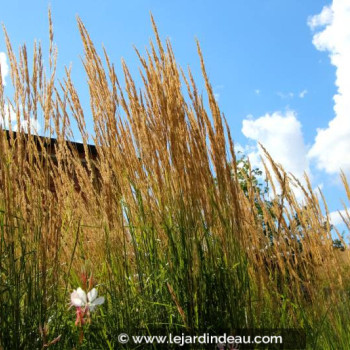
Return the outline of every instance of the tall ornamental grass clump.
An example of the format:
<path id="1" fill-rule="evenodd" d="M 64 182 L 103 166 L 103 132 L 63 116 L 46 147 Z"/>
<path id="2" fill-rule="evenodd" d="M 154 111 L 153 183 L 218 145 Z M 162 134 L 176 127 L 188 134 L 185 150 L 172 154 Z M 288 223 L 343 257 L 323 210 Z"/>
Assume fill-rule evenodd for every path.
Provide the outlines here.
<path id="1" fill-rule="evenodd" d="M 124 82 L 120 81 L 105 50 L 99 55 L 80 18 L 78 24 L 84 48 L 84 65 L 90 97 L 90 109 L 82 105 L 68 69 L 62 82 L 55 79 L 57 50 L 53 43 L 51 16 L 49 65 L 45 68 L 41 44 L 35 44 L 31 63 L 24 45 L 16 56 L 5 32 L 13 89 L 13 97 L 5 97 L 4 86 L 0 85 L 0 115 L 10 131 L 0 130 L 0 349 L 109 349 L 122 348 L 117 338 L 120 331 L 137 334 L 140 328 L 153 332 L 216 332 L 238 328 L 303 328 L 307 334 L 308 348 L 346 349 L 350 347 L 348 247 L 339 235 L 344 251 L 335 248 L 325 200 L 313 191 L 306 176 L 304 185 L 272 160 L 266 151 L 265 171 L 269 189 L 259 184 L 257 173 L 245 160 L 237 159 L 229 128 L 216 100 L 208 78 L 199 44 L 198 52 L 206 90 L 205 97 L 199 91 L 190 70 L 185 72 L 177 65 L 170 41 L 163 44 L 152 19 L 156 39 L 143 56 L 137 49 L 141 67 L 142 88 L 137 85 L 123 61 Z M 107 300 L 79 330 L 74 323 L 74 310 L 68 306 L 71 291 L 87 283 L 87 278 Z M 84 160 L 68 140 L 73 138 L 72 124 L 79 130 L 85 152 Z M 31 131 L 30 122 L 43 118 L 46 138 L 38 138 Z M 27 121 L 27 132 L 11 130 L 10 117 Z M 86 130 L 85 120 L 93 116 L 94 132 Z M 93 156 L 88 145 L 90 138 L 96 146 L 97 157 Z M 349 201 L 350 191 L 344 173 L 342 178 Z M 303 193 L 303 201 L 296 199 L 295 188 Z M 57 142 L 49 150 L 50 137 L 55 137 Z M 343 219 L 349 229 L 349 212 Z"/>

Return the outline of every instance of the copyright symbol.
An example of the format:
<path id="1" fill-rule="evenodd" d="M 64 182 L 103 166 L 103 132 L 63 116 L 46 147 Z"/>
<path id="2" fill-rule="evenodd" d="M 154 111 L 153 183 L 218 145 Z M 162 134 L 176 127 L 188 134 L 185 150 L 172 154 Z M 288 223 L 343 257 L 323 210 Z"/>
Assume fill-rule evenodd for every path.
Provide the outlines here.
<path id="1" fill-rule="evenodd" d="M 118 339 L 119 343 L 124 344 L 128 343 L 129 339 L 129 336 L 126 334 L 124 333 L 122 333 L 118 335 Z"/>

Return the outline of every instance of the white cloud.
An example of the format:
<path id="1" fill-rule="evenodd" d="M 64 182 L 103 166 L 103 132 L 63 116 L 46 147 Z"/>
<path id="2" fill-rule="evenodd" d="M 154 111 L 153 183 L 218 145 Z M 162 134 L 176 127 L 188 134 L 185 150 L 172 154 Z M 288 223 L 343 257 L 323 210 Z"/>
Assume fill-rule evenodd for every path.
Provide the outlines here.
<path id="1" fill-rule="evenodd" d="M 18 129 L 22 130 L 23 131 L 28 134 L 29 126 L 30 123 L 30 130 L 31 134 L 38 134 L 40 130 L 40 125 L 38 121 L 33 118 L 30 118 L 30 122 L 27 120 L 21 120 L 20 125 L 19 129 L 17 123 L 12 127 L 13 131 L 18 131 Z"/>
<path id="2" fill-rule="evenodd" d="M 294 97 L 294 93 L 292 92 L 285 93 L 281 92 L 277 92 L 276 94 L 281 98 L 283 99 L 292 98 Z"/>
<path id="3" fill-rule="evenodd" d="M 267 114 L 255 120 L 249 117 L 243 121 L 242 133 L 248 138 L 261 143 L 267 150 L 275 161 L 283 166 L 286 171 L 290 172 L 298 178 L 302 178 L 305 171 L 309 173 L 309 166 L 306 147 L 304 141 L 300 123 L 297 119 L 295 112 L 288 110 L 285 114 L 278 112 L 271 114 Z M 258 165 L 260 155 L 264 155 L 260 147 L 256 146 L 254 150 L 249 153 L 249 157 L 253 165 Z"/>
<path id="4" fill-rule="evenodd" d="M 9 67 L 7 63 L 7 58 L 5 53 L 4 52 L 0 52 L 0 64 L 1 68 L 2 82 L 3 85 L 6 85 L 6 83 L 5 79 L 7 76 L 9 72 Z"/>
<path id="5" fill-rule="evenodd" d="M 217 102 L 219 101 L 220 97 L 220 90 L 221 92 L 224 88 L 224 85 L 216 85 L 214 88 L 214 97 Z"/>
<path id="6" fill-rule="evenodd" d="M 316 27 L 327 25 L 332 23 L 333 17 L 333 12 L 331 8 L 331 6 L 324 6 L 320 14 L 312 16 L 308 19 L 308 24 L 310 27 L 310 28 L 314 30 Z"/>
<path id="7" fill-rule="evenodd" d="M 256 95 L 260 95 L 261 92 L 260 89 L 256 89 L 255 92 Z"/>
<path id="8" fill-rule="evenodd" d="M 298 98 L 304 98 L 305 96 L 308 92 L 308 90 L 304 89 L 304 90 L 300 92 L 298 96 L 300 97 Z"/>
<path id="9" fill-rule="evenodd" d="M 309 92 L 305 89 L 298 93 L 290 92 L 285 93 L 280 91 L 279 90 L 276 94 L 282 99 L 292 99 L 296 96 L 298 96 L 300 98 L 304 98 L 305 96 L 305 95 Z"/>
<path id="10" fill-rule="evenodd" d="M 342 215 L 346 220 L 347 216 L 347 213 L 345 209 L 344 210 L 331 212 L 329 215 L 330 223 L 334 225 L 337 225 L 344 224 L 344 220 L 343 222 Z M 350 213 L 350 208 L 347 209 L 348 213 Z"/>
<path id="11" fill-rule="evenodd" d="M 16 114 L 12 107 L 10 105 L 6 104 L 5 105 L 4 107 L 5 115 L 1 115 L 0 113 L 0 126 L 3 128 L 8 128 L 10 122 L 11 124 L 12 125 L 15 121 L 16 123 Z"/>
<path id="12" fill-rule="evenodd" d="M 28 132 L 29 125 L 30 123 L 30 130 L 32 134 L 38 134 L 41 128 L 39 121 L 34 119 L 35 118 L 30 118 L 29 122 L 23 118 L 22 110 L 22 106 L 21 105 L 19 109 L 20 117 L 19 124 L 20 122 L 20 127 L 18 127 L 17 119 L 17 115 L 16 113 L 10 105 L 6 104 L 5 107 L 5 114 L 4 116 L 0 114 L 0 126 L 5 129 L 9 129 L 9 127 L 10 123 L 13 131 L 17 131 L 20 129 L 24 131 L 24 132 Z"/>
<path id="13" fill-rule="evenodd" d="M 309 153 L 310 158 L 314 158 L 319 169 L 322 169 L 331 174 L 338 173 L 341 168 L 346 172 L 350 172 L 350 159 L 349 155 L 350 143 L 350 43 L 350 4 L 349 0 L 333 0 L 332 4 L 324 7 L 321 13 L 308 19 L 308 25 L 314 30 L 322 26 L 321 31 L 315 33 L 313 39 L 313 43 L 318 50 L 329 52 L 331 62 L 336 68 L 336 79 L 335 84 L 337 88 L 337 92 L 334 98 L 334 108 L 335 116 L 329 123 L 327 128 L 317 130 L 317 135 L 314 143 Z"/>

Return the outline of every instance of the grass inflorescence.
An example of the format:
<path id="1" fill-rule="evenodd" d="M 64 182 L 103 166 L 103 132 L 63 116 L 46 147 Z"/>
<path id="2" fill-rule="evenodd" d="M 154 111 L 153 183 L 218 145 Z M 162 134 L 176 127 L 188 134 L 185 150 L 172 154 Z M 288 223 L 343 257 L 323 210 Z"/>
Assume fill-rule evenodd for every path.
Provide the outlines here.
<path id="1" fill-rule="evenodd" d="M 117 336 L 122 331 L 131 334 L 143 329 L 150 333 L 171 332 L 215 332 L 240 328 L 302 328 L 307 335 L 308 349 L 350 349 L 348 247 L 339 235 L 341 250 L 334 247 L 333 235 L 337 233 L 329 221 L 325 199 L 313 190 L 307 177 L 301 182 L 275 163 L 266 150 L 265 169 L 267 185 L 259 184 L 260 172 L 251 168 L 247 160 L 238 158 L 226 121 L 220 110 L 206 72 L 202 53 L 198 43 L 198 52 L 207 95 L 200 94 L 190 70 L 186 73 L 177 65 L 170 41 L 163 44 L 152 18 L 156 39 L 144 56 L 136 50 L 141 66 L 142 87 L 137 86 L 126 64 L 122 62 L 124 83 L 120 82 L 105 50 L 99 55 L 82 21 L 77 19 L 84 48 L 84 65 L 90 97 L 90 110 L 82 105 L 68 69 L 62 82 L 55 79 L 57 50 L 53 44 L 52 24 L 50 19 L 50 47 L 48 72 L 44 68 L 42 48 L 35 43 L 32 64 L 24 45 L 16 56 L 5 31 L 14 94 L 12 98 L 6 97 L 0 85 L 0 116 L 30 122 L 43 117 L 46 138 L 36 136 L 28 126 L 26 133 L 22 130 L 0 130 L 0 349 L 110 349 L 121 348 Z M 85 282 L 90 277 L 106 300 L 84 326 L 83 338 L 74 322 L 74 310 L 68 306 L 70 293 Z M 84 148 L 84 158 L 68 140 L 73 136 L 73 124 L 79 132 Z M 87 131 L 85 119 L 93 117 L 94 132 Z M 350 192 L 346 177 L 342 174 L 345 191 L 350 201 Z M 96 147 L 96 155 L 91 152 L 90 139 Z M 297 197 L 295 189 L 303 193 L 303 201 Z M 348 212 L 343 220 L 349 229 Z"/>

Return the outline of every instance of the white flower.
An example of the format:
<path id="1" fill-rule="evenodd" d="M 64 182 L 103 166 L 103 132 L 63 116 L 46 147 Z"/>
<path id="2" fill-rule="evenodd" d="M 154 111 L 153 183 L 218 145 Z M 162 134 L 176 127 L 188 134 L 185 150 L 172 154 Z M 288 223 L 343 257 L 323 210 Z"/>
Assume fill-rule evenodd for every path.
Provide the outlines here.
<path id="1" fill-rule="evenodd" d="M 87 301 L 87 297 L 85 291 L 83 290 L 79 287 L 78 289 L 73 291 L 71 294 L 71 302 L 72 306 L 79 307 L 83 307 L 86 305 Z"/>
<path id="2" fill-rule="evenodd" d="M 98 304 L 99 305 L 103 304 L 105 300 L 104 297 L 98 297 L 97 299 L 97 294 L 98 294 L 96 289 L 94 287 L 90 292 L 89 291 L 87 295 L 88 301 L 88 306 L 92 313 L 92 310 L 93 312 L 95 308 Z"/>
<path id="3" fill-rule="evenodd" d="M 99 305 L 103 304 L 105 299 L 102 297 L 97 298 L 97 296 L 98 292 L 97 292 L 96 288 L 94 288 L 86 294 L 84 290 L 79 287 L 78 289 L 73 291 L 71 294 L 71 305 L 77 307 L 85 308 L 93 312 L 96 306 Z"/>

